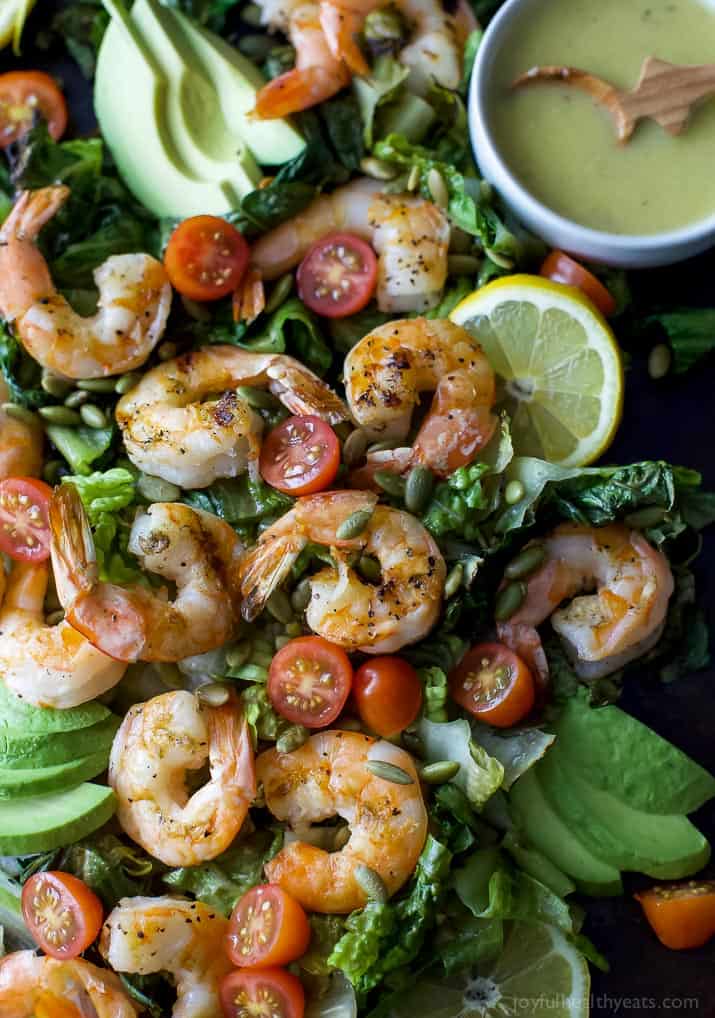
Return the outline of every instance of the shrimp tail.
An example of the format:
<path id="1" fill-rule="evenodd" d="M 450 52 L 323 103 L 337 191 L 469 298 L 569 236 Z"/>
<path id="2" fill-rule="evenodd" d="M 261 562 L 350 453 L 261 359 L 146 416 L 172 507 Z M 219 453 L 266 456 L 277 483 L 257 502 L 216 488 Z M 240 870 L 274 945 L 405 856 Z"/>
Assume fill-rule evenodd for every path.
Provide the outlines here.
<path id="1" fill-rule="evenodd" d="M 497 632 L 499 640 L 525 661 L 532 673 L 542 694 L 547 690 L 549 682 L 549 666 L 539 633 L 535 627 L 525 623 L 506 623 L 498 623 Z"/>
<path id="2" fill-rule="evenodd" d="M 345 403 L 320 379 L 297 362 L 292 363 L 285 357 L 269 368 L 267 373 L 271 381 L 269 385 L 270 391 L 295 415 L 316 415 L 333 425 L 350 419 L 350 413 Z"/>
<path id="3" fill-rule="evenodd" d="M 254 621 L 263 609 L 273 591 L 283 582 L 306 542 L 305 538 L 292 534 L 281 534 L 257 544 L 245 558 L 240 570 L 241 590 L 242 597 L 241 614 L 248 623 Z"/>
<path id="4" fill-rule="evenodd" d="M 362 14 L 342 8 L 330 0 L 323 0 L 320 4 L 320 22 L 326 41 L 333 56 L 338 60 L 342 59 L 353 74 L 368 76 L 370 69 L 358 44 L 358 40 L 364 18 Z"/>
<path id="5" fill-rule="evenodd" d="M 350 77 L 346 70 L 342 73 L 335 73 L 319 65 L 303 69 L 293 68 L 264 85 L 257 94 L 253 116 L 262 119 L 270 119 L 281 118 L 313 106 L 333 96 L 347 84 Z"/>
<path id="6" fill-rule="evenodd" d="M 236 698 L 222 707 L 211 709 L 208 713 L 209 747 L 209 762 L 212 774 L 225 772 L 221 782 L 225 794 L 234 793 L 242 802 L 252 803 L 256 795 L 256 783 L 253 748 L 249 727 L 244 715 L 236 724 Z"/>
<path id="7" fill-rule="evenodd" d="M 49 514 L 52 543 L 51 548 L 53 569 L 61 603 L 74 601 L 77 597 L 90 592 L 98 581 L 98 571 L 95 548 L 89 521 L 75 486 L 62 484 L 56 489 L 51 499 Z"/>
<path id="8" fill-rule="evenodd" d="M 24 190 L 15 202 L 11 211 L 0 229 L 0 241 L 6 242 L 11 237 L 30 241 L 34 241 L 43 227 L 57 212 L 69 196 L 70 190 L 67 186 L 62 185 L 42 188 L 35 191 Z"/>

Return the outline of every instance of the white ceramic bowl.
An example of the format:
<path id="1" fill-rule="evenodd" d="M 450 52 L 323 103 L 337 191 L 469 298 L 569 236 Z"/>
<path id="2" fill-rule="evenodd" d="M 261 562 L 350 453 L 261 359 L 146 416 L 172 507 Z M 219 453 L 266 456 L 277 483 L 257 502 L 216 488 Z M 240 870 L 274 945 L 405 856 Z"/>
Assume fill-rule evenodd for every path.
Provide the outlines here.
<path id="1" fill-rule="evenodd" d="M 472 146 L 482 174 L 494 186 L 517 217 L 532 231 L 552 246 L 597 262 L 631 268 L 641 268 L 669 264 L 695 255 L 715 245 L 715 215 L 677 230 L 647 235 L 624 235 L 595 230 L 581 225 L 558 214 L 531 195 L 523 186 L 504 162 L 489 129 L 487 113 L 493 87 L 493 71 L 500 57 L 500 51 L 515 21 L 546 0 L 508 0 L 490 24 L 479 49 L 471 80 L 469 100 L 469 121 Z"/>

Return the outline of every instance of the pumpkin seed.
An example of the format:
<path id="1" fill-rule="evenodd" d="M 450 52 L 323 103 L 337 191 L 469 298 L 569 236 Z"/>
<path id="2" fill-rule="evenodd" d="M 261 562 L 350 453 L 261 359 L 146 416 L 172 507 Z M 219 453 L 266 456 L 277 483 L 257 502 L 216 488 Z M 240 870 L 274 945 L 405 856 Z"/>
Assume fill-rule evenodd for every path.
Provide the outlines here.
<path id="1" fill-rule="evenodd" d="M 230 689 L 226 684 L 214 682 L 210 682 L 198 687 L 196 691 L 196 696 L 201 702 L 207 706 L 217 708 L 226 704 L 230 697 Z"/>
<path id="2" fill-rule="evenodd" d="M 404 785 L 409 785 L 415 782 L 409 773 L 400 767 L 386 761 L 378 760 L 368 760 L 366 764 L 367 769 L 373 774 L 381 779 L 392 783 Z"/>
<path id="3" fill-rule="evenodd" d="M 486 248 L 485 252 L 492 261 L 500 267 L 508 270 L 513 268 L 514 264 L 513 260 L 491 248 Z"/>
<path id="4" fill-rule="evenodd" d="M 366 432 L 359 428 L 352 431 L 347 437 L 343 445 L 342 454 L 344 463 L 349 467 L 355 466 L 363 460 L 368 446 L 368 438 Z"/>
<path id="5" fill-rule="evenodd" d="M 368 900 L 380 904 L 384 904 L 389 900 L 389 896 L 386 885 L 380 875 L 373 869 L 363 864 L 359 864 L 352 870 L 356 881 L 366 896 Z"/>
<path id="6" fill-rule="evenodd" d="M 505 576 L 511 580 L 519 580 L 528 577 L 538 569 L 544 561 L 546 557 L 546 549 L 541 543 L 534 543 L 524 548 L 515 558 L 510 561 L 505 570 Z"/>
<path id="7" fill-rule="evenodd" d="M 447 209 L 449 202 L 449 192 L 443 176 L 440 171 L 433 167 L 428 173 L 427 182 L 428 189 L 432 197 L 435 204 L 442 209 Z"/>
<path id="8" fill-rule="evenodd" d="M 526 586 L 523 582 L 512 582 L 503 588 L 496 596 L 494 615 L 497 621 L 505 621 L 512 617 L 520 608 L 526 596 L 527 591 Z"/>
<path id="9" fill-rule="evenodd" d="M 115 391 L 116 379 L 112 378 L 99 378 L 93 379 L 80 380 L 76 382 L 76 388 L 84 391 L 96 393 L 111 393 Z"/>
<path id="10" fill-rule="evenodd" d="M 289 753 L 298 749 L 305 744 L 310 736 L 310 732 L 304 727 L 300 725 L 292 725 L 281 734 L 276 741 L 276 748 L 279 753 Z"/>
<path id="11" fill-rule="evenodd" d="M 460 763 L 456 761 L 445 760 L 426 765 L 420 769 L 420 776 L 423 781 L 428 784 L 442 784 L 448 782 L 457 775 L 460 770 Z"/>
<path id="12" fill-rule="evenodd" d="M 361 170 L 368 176 L 374 179 L 381 180 L 389 180 L 394 179 L 397 175 L 396 169 L 390 164 L 371 156 L 362 158 L 360 165 Z"/>
<path id="13" fill-rule="evenodd" d="M 116 380 L 114 387 L 115 392 L 120 395 L 123 395 L 138 384 L 142 376 L 140 372 L 127 372 Z"/>
<path id="14" fill-rule="evenodd" d="M 294 621 L 289 623 L 285 624 L 285 632 L 288 636 L 293 637 L 297 637 L 303 634 L 303 628 L 299 622 Z"/>
<path id="15" fill-rule="evenodd" d="M 387 471 L 376 471 L 374 475 L 374 480 L 386 493 L 394 497 L 403 498 L 405 491 L 405 479 L 398 475 Z"/>
<path id="16" fill-rule="evenodd" d="M 236 389 L 236 393 L 239 398 L 255 409 L 261 409 L 274 410 L 280 402 L 268 391 L 253 387 L 247 386 L 241 386 Z"/>
<path id="17" fill-rule="evenodd" d="M 381 567 L 377 559 L 369 555 L 361 556 L 356 565 L 357 572 L 367 581 L 371 583 L 378 583 L 381 579 L 382 572 Z"/>
<path id="18" fill-rule="evenodd" d="M 6 402 L 2 404 L 2 410 L 11 418 L 31 426 L 37 426 L 40 422 L 37 415 L 27 408 L 13 402 Z"/>
<path id="19" fill-rule="evenodd" d="M 61 471 L 63 467 L 63 462 L 56 460 L 49 460 L 44 464 L 42 474 L 45 481 L 50 485 L 54 485 L 58 482 Z"/>
<path id="20" fill-rule="evenodd" d="M 252 651 L 252 645 L 250 641 L 246 640 L 236 643 L 226 651 L 226 664 L 232 671 L 246 663 L 250 658 Z"/>
<path id="21" fill-rule="evenodd" d="M 89 401 L 90 397 L 89 392 L 78 390 L 74 390 L 68 394 L 64 401 L 64 405 L 72 409 L 77 409 Z"/>
<path id="22" fill-rule="evenodd" d="M 474 256 L 466 254 L 450 254 L 447 259 L 448 271 L 450 275 L 473 275 L 477 273 L 480 267 L 480 262 L 478 258 Z"/>
<path id="23" fill-rule="evenodd" d="M 283 589 L 277 588 L 270 596 L 266 603 L 266 607 L 269 612 L 276 620 L 284 625 L 293 621 L 293 611 L 289 597 Z"/>
<path id="24" fill-rule="evenodd" d="M 372 443 L 369 445 L 367 450 L 368 454 L 385 451 L 391 451 L 403 445 L 403 440 L 397 439 L 387 439 Z"/>
<path id="25" fill-rule="evenodd" d="M 406 509 L 415 514 L 419 514 L 427 504 L 431 496 L 434 485 L 434 478 L 430 469 L 423 465 L 416 465 L 410 471 L 406 480 L 404 497 Z"/>
<path id="26" fill-rule="evenodd" d="M 416 190 L 420 182 L 420 169 L 418 165 L 414 164 L 411 169 L 406 182 L 406 189 L 411 192 Z"/>
<path id="27" fill-rule="evenodd" d="M 339 723 L 340 729 L 341 730 L 357 732 L 362 732 L 362 724 L 360 720 L 356 718 L 342 718 Z"/>
<path id="28" fill-rule="evenodd" d="M 171 359 L 176 356 L 178 349 L 177 345 L 172 342 L 166 341 L 161 343 L 157 349 L 157 355 L 160 361 L 164 362 Z"/>
<path id="29" fill-rule="evenodd" d="M 298 583 L 292 592 L 290 598 L 293 611 L 299 613 L 305 610 L 310 601 L 312 591 L 310 577 L 305 577 Z"/>
<path id="30" fill-rule="evenodd" d="M 63 406 L 47 406 L 38 409 L 38 413 L 47 423 L 67 427 L 78 427 L 82 424 L 82 419 L 76 410 Z"/>
<path id="31" fill-rule="evenodd" d="M 278 308 L 290 294 L 293 287 L 294 278 L 292 273 L 288 272 L 278 279 L 271 291 L 265 306 L 264 310 L 266 314 L 270 314 Z"/>
<path id="32" fill-rule="evenodd" d="M 178 501 L 181 496 L 181 488 L 174 484 L 156 476 L 141 473 L 138 478 L 136 484 L 137 490 L 140 495 L 148 501 L 152 503 L 165 502 L 173 502 Z"/>
<path id="33" fill-rule="evenodd" d="M 241 10 L 240 17 L 245 23 L 253 27 L 257 27 L 261 25 L 262 12 L 261 7 L 254 3 L 250 3 Z"/>
<path id="34" fill-rule="evenodd" d="M 70 392 L 73 386 L 70 381 L 48 371 L 44 371 L 41 380 L 41 386 L 44 391 L 55 398 L 62 399 Z"/>
<path id="35" fill-rule="evenodd" d="M 655 380 L 665 377 L 669 372 L 672 359 L 672 355 L 669 347 L 665 344 L 660 343 L 654 346 L 649 355 L 648 362 L 648 372 L 650 377 Z"/>
<path id="36" fill-rule="evenodd" d="M 513 480 L 507 484 L 504 494 L 505 502 L 509 505 L 513 505 L 521 501 L 525 494 L 525 489 L 523 483 L 517 480 Z"/>
<path id="37" fill-rule="evenodd" d="M 47 615 L 45 621 L 48 626 L 54 626 L 58 624 L 64 620 L 65 615 L 64 611 L 60 609 L 51 613 Z"/>
<path id="38" fill-rule="evenodd" d="M 463 567 L 461 563 L 457 563 L 450 571 L 445 580 L 444 593 L 444 599 L 448 600 L 456 594 L 462 584 L 464 572 Z"/>
<path id="39" fill-rule="evenodd" d="M 95 429 L 105 428 L 107 425 L 107 419 L 104 413 L 100 408 L 93 404 L 85 404 L 80 407 L 79 412 L 82 421 L 89 427 Z"/>
<path id="40" fill-rule="evenodd" d="M 238 41 L 238 47 L 242 54 L 250 59 L 258 62 L 264 60 L 272 48 L 273 44 L 272 40 L 265 34 L 247 34 L 240 37 Z"/>
<path id="41" fill-rule="evenodd" d="M 358 537 L 367 527 L 373 514 L 373 509 L 367 509 L 363 510 L 358 510 L 350 514 L 338 527 L 336 531 L 336 538 L 339 540 L 349 540 Z"/>

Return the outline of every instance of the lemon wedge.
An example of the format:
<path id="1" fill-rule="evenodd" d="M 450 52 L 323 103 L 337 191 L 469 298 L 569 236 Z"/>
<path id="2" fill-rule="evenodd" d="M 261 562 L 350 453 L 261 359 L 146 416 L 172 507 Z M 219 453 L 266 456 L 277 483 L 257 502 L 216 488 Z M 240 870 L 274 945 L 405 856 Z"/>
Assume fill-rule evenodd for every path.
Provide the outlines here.
<path id="1" fill-rule="evenodd" d="M 596 460 L 609 446 L 620 423 L 623 400 L 623 370 L 619 346 L 607 322 L 579 290 L 536 276 L 523 274 L 500 278 L 466 297 L 451 313 L 451 320 L 467 329 L 484 349 L 497 376 L 497 401 L 511 416 L 513 441 L 516 454 L 538 457 L 563 466 L 583 466 Z"/>
<path id="2" fill-rule="evenodd" d="M 14 52 L 19 54 L 20 39 L 25 21 L 34 5 L 35 0 L 4 0 L 0 4 L 0 48 L 6 47 L 12 40 Z"/>

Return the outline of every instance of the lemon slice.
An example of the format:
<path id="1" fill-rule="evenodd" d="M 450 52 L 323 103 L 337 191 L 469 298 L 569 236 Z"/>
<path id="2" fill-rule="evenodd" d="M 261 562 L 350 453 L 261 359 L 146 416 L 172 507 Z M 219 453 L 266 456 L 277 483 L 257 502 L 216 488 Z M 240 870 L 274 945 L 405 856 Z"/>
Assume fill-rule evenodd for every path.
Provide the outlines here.
<path id="1" fill-rule="evenodd" d="M 623 398 L 623 371 L 618 345 L 605 319 L 577 289 L 531 275 L 515 275 L 496 280 L 463 300 L 453 311 L 450 319 L 466 328 L 483 347 L 497 376 L 497 403 L 511 415 L 513 443 L 517 454 L 537 457 L 565 466 L 583 466 L 597 459 L 611 443 L 620 422 Z"/>
<path id="2" fill-rule="evenodd" d="M 548 1014 L 550 1018 L 587 1018 L 589 1011 L 590 977 L 586 961 L 557 928 L 546 925 L 514 923 L 503 950 L 495 962 L 479 968 L 478 973 L 465 973 L 448 979 L 420 980 L 393 1007 L 390 1018 L 412 1018 L 416 1015 L 427 1015 L 431 1018 L 502 1018 Z"/>
<path id="3" fill-rule="evenodd" d="M 12 40 L 15 53 L 19 52 L 20 38 L 25 21 L 35 3 L 35 0 L 0 0 L 0 48 L 4 47 Z"/>

